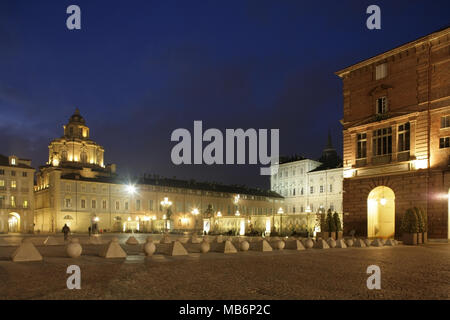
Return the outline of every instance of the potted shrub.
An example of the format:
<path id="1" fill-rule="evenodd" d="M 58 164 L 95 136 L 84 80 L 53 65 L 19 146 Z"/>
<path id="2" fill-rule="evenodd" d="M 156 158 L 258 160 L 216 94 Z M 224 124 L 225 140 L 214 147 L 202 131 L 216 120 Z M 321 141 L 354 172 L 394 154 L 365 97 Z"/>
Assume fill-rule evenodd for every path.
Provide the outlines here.
<path id="1" fill-rule="evenodd" d="M 422 210 L 416 207 L 413 207 L 415 213 L 416 213 L 418 224 L 418 228 L 417 243 L 422 245 L 423 241 L 424 224 Z"/>
<path id="2" fill-rule="evenodd" d="M 409 208 L 405 213 L 402 218 L 401 226 L 402 236 L 403 243 L 407 245 L 416 245 L 417 243 L 417 239 L 418 225 L 417 216 L 413 209 Z"/>
<path id="3" fill-rule="evenodd" d="M 427 243 L 428 241 L 427 235 L 428 229 L 428 221 L 427 212 L 426 212 L 423 210 L 421 210 L 423 221 L 423 239 L 423 243 Z"/>
<path id="4" fill-rule="evenodd" d="M 334 212 L 333 216 L 334 224 L 336 228 L 337 235 L 337 239 L 342 239 L 343 237 L 343 230 L 339 215 L 337 212 Z"/>
<path id="5" fill-rule="evenodd" d="M 332 214 L 331 210 L 330 208 L 327 212 L 326 220 L 326 224 L 330 233 L 330 237 L 335 240 L 336 240 L 336 228 Z"/>

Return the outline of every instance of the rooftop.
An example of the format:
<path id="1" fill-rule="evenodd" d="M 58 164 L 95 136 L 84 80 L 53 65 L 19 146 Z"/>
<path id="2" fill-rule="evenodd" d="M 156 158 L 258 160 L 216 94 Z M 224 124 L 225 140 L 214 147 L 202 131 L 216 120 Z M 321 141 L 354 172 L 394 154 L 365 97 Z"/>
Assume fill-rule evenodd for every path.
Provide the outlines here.
<path id="1" fill-rule="evenodd" d="M 198 190 L 236 194 L 242 194 L 266 197 L 278 198 L 282 199 L 283 197 L 277 193 L 272 191 L 255 188 L 250 188 L 243 185 L 226 185 L 218 183 L 206 182 L 200 182 L 193 180 L 184 180 L 172 178 L 167 178 L 155 176 L 151 177 L 149 176 L 145 176 L 140 178 L 136 179 L 138 185 L 149 185 Z M 82 181 L 118 184 L 127 184 L 130 182 L 124 178 L 114 177 L 106 177 L 86 178 L 74 173 L 61 176 L 62 179 L 78 180 Z"/>

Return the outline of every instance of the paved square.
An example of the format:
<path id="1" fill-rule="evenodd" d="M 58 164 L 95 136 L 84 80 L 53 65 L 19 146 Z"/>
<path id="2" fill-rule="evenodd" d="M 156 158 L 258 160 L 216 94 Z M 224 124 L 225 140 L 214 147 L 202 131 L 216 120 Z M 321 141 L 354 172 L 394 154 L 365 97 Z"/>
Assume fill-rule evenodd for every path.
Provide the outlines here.
<path id="1" fill-rule="evenodd" d="M 409 246 L 357 248 L 295 251 L 289 250 L 266 252 L 241 252 L 231 255 L 210 252 L 205 254 L 191 253 L 187 256 L 173 257 L 158 254 L 148 258 L 143 255 L 142 250 L 145 235 L 136 235 L 141 245 L 131 246 L 123 244 L 129 235 L 120 235 L 120 243 L 129 255 L 126 260 L 103 259 L 97 256 L 102 246 L 83 244 L 87 239 L 80 238 L 83 245 L 83 256 L 77 259 L 65 258 L 64 246 L 37 246 L 44 258 L 44 262 L 16 263 L 7 260 L 16 247 L 9 245 L 20 242 L 20 237 L 0 237 L 0 299 L 449 299 L 450 289 L 450 243 L 433 243 L 416 247 Z M 69 290 L 66 286 L 66 269 L 71 263 L 81 267 L 81 290 Z M 366 286 L 366 268 L 373 263 L 381 268 L 381 290 L 368 290 Z"/>

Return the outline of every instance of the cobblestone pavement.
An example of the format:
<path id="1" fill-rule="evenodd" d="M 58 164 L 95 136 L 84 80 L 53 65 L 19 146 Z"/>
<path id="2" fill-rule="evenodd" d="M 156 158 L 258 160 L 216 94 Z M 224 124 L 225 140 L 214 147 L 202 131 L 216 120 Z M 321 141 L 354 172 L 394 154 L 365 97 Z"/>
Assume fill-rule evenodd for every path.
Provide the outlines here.
<path id="1" fill-rule="evenodd" d="M 0 236 L 0 299 L 450 299 L 450 243 L 434 243 L 413 247 L 409 246 L 357 248 L 296 251 L 290 250 L 263 252 L 250 251 L 227 255 L 218 253 L 191 253 L 187 256 L 171 257 L 158 254 L 148 258 L 142 254 L 142 245 L 130 246 L 122 244 L 129 235 L 120 235 L 120 242 L 129 255 L 126 260 L 104 259 L 98 256 L 101 245 L 86 244 L 87 236 L 80 237 L 83 248 L 83 257 L 76 259 L 66 258 L 62 237 L 58 236 L 61 246 L 42 246 L 44 236 L 32 238 L 44 258 L 44 262 L 13 263 L 9 258 L 23 236 Z M 81 290 L 67 290 L 67 267 L 73 263 L 81 267 Z M 381 268 L 381 290 L 367 290 L 367 266 L 374 264 Z M 143 242 L 146 236 L 137 234 L 138 241 Z M 106 240 L 111 236 L 103 236 Z"/>

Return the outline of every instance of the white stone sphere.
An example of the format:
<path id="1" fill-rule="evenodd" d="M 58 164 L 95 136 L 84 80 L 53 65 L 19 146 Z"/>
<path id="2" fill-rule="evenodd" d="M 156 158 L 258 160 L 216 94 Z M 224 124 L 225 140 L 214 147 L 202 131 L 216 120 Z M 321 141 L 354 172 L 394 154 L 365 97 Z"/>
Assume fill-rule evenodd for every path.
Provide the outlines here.
<path id="1" fill-rule="evenodd" d="M 66 252 L 69 257 L 74 258 L 80 257 L 82 252 L 82 248 L 77 238 L 73 238 L 70 242 L 66 247 Z"/>
<path id="2" fill-rule="evenodd" d="M 335 248 L 336 246 L 336 242 L 333 238 L 329 238 L 327 244 L 328 242 L 329 247 L 331 248 Z"/>
<path id="3" fill-rule="evenodd" d="M 145 245 L 144 246 L 144 251 L 147 256 L 150 256 L 154 254 L 156 250 L 156 248 L 155 244 L 151 241 L 147 241 Z"/>
<path id="4" fill-rule="evenodd" d="M 250 246 L 248 241 L 244 240 L 245 241 L 240 242 L 239 246 L 241 251 L 247 251 L 249 250 L 249 246 Z"/>
<path id="5" fill-rule="evenodd" d="M 346 242 L 347 247 L 353 247 L 354 243 L 353 239 L 347 239 Z"/>
<path id="6" fill-rule="evenodd" d="M 304 245 L 306 249 L 310 249 L 313 248 L 314 244 L 313 240 L 309 238 L 305 241 L 305 245 Z"/>
<path id="7" fill-rule="evenodd" d="M 275 248 L 279 250 L 283 250 L 285 247 L 285 242 L 282 240 L 278 240 L 275 245 Z"/>
<path id="8" fill-rule="evenodd" d="M 210 245 L 208 241 L 204 240 L 203 240 L 200 245 L 200 249 L 201 253 L 205 253 L 209 252 L 210 248 Z"/>

